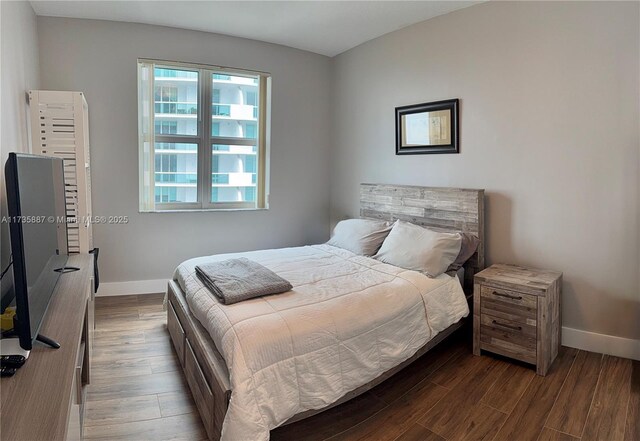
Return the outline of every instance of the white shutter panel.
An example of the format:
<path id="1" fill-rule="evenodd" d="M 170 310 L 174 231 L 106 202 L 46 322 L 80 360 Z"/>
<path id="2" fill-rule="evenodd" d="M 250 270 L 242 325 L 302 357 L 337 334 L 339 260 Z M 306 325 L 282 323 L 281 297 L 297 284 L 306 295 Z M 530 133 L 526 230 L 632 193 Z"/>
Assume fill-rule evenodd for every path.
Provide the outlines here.
<path id="1" fill-rule="evenodd" d="M 86 253 L 93 248 L 92 235 L 92 226 L 88 221 L 91 215 L 90 158 L 88 123 L 88 107 L 83 93 L 77 92 L 31 90 L 29 94 L 32 137 L 32 151 L 37 154 L 63 158 L 64 169 L 67 227 L 69 253 Z"/>

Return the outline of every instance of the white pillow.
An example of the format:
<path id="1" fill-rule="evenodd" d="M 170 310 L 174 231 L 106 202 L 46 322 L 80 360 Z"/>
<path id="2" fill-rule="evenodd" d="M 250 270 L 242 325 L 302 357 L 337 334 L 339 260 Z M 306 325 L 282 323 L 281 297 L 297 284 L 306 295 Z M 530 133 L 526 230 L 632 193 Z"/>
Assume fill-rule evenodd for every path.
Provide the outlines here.
<path id="1" fill-rule="evenodd" d="M 391 226 L 388 222 L 365 219 L 347 219 L 339 222 L 334 229 L 332 237 L 327 244 L 348 250 L 360 255 L 371 256 L 376 253 L 391 230 Z"/>
<path id="2" fill-rule="evenodd" d="M 431 277 L 436 277 L 445 272 L 458 256 L 462 242 L 462 236 L 457 233 L 441 233 L 403 221 L 397 220 L 393 227 L 374 258 L 386 263 L 403 268 L 422 272 Z"/>

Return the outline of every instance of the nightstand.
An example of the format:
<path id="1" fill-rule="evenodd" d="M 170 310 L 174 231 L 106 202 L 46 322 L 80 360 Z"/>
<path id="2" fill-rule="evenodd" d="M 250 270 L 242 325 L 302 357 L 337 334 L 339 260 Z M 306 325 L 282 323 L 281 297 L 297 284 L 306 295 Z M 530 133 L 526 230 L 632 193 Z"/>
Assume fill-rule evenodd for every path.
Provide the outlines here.
<path id="1" fill-rule="evenodd" d="M 560 344 L 561 321 L 560 300 L 562 284 L 562 273 L 513 265 L 496 264 L 476 274 L 474 279 L 473 342 L 473 353 L 478 356 L 484 350 L 535 365 L 537 374 L 544 376 L 557 355 Z"/>

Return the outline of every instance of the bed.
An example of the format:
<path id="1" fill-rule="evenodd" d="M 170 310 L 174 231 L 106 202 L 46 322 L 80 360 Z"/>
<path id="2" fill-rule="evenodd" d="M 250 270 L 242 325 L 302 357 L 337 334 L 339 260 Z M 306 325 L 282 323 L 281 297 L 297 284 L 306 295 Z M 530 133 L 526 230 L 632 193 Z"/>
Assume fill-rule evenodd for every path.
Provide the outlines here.
<path id="1" fill-rule="evenodd" d="M 434 279 L 324 244 L 304 247 L 241 253 L 289 279 L 294 287 L 292 292 L 245 301 L 235 305 L 222 306 L 205 293 L 194 274 L 194 265 L 211 260 L 223 260 L 240 254 L 212 256 L 188 260 L 179 266 L 168 286 L 168 330 L 210 440 L 221 438 L 224 423 L 226 440 L 269 439 L 269 429 L 308 417 L 355 397 L 378 384 L 429 350 L 462 325 L 462 318 L 468 314 L 467 300 L 457 279 L 444 274 Z M 478 249 L 465 265 L 465 289 L 470 294 L 474 274 L 484 266 L 483 190 L 361 184 L 361 217 L 388 220 L 400 219 L 442 231 L 472 232 L 481 240 Z"/>

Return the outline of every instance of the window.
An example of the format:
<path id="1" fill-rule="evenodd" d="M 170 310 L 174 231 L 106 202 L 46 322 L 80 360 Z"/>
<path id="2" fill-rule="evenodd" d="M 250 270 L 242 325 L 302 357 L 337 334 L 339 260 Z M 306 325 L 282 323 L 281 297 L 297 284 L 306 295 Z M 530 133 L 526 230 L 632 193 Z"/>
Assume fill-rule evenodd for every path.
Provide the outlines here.
<path id="1" fill-rule="evenodd" d="M 247 198 L 255 198 L 255 187 L 245 187 L 244 190 L 244 197 Z"/>
<path id="2" fill-rule="evenodd" d="M 266 125 L 268 111 L 267 92 L 270 82 L 269 75 L 197 65 L 138 60 L 139 75 L 140 211 L 199 209 L 266 208 L 268 185 L 265 172 L 267 150 Z"/>
<path id="3" fill-rule="evenodd" d="M 155 134 L 177 134 L 177 121 L 155 121 Z"/>
<path id="4" fill-rule="evenodd" d="M 257 125 L 254 123 L 248 122 L 246 123 L 245 124 L 244 130 L 245 136 L 246 138 L 255 139 L 257 138 Z"/>
<path id="5" fill-rule="evenodd" d="M 154 100 L 155 104 L 155 114 L 173 114 L 177 113 L 177 100 L 178 88 L 174 86 L 160 85 L 156 85 L 155 88 Z"/>
<path id="6" fill-rule="evenodd" d="M 255 156 L 251 155 L 246 155 L 244 159 L 244 172 L 247 173 L 256 173 L 257 168 L 256 165 L 256 160 Z"/>

